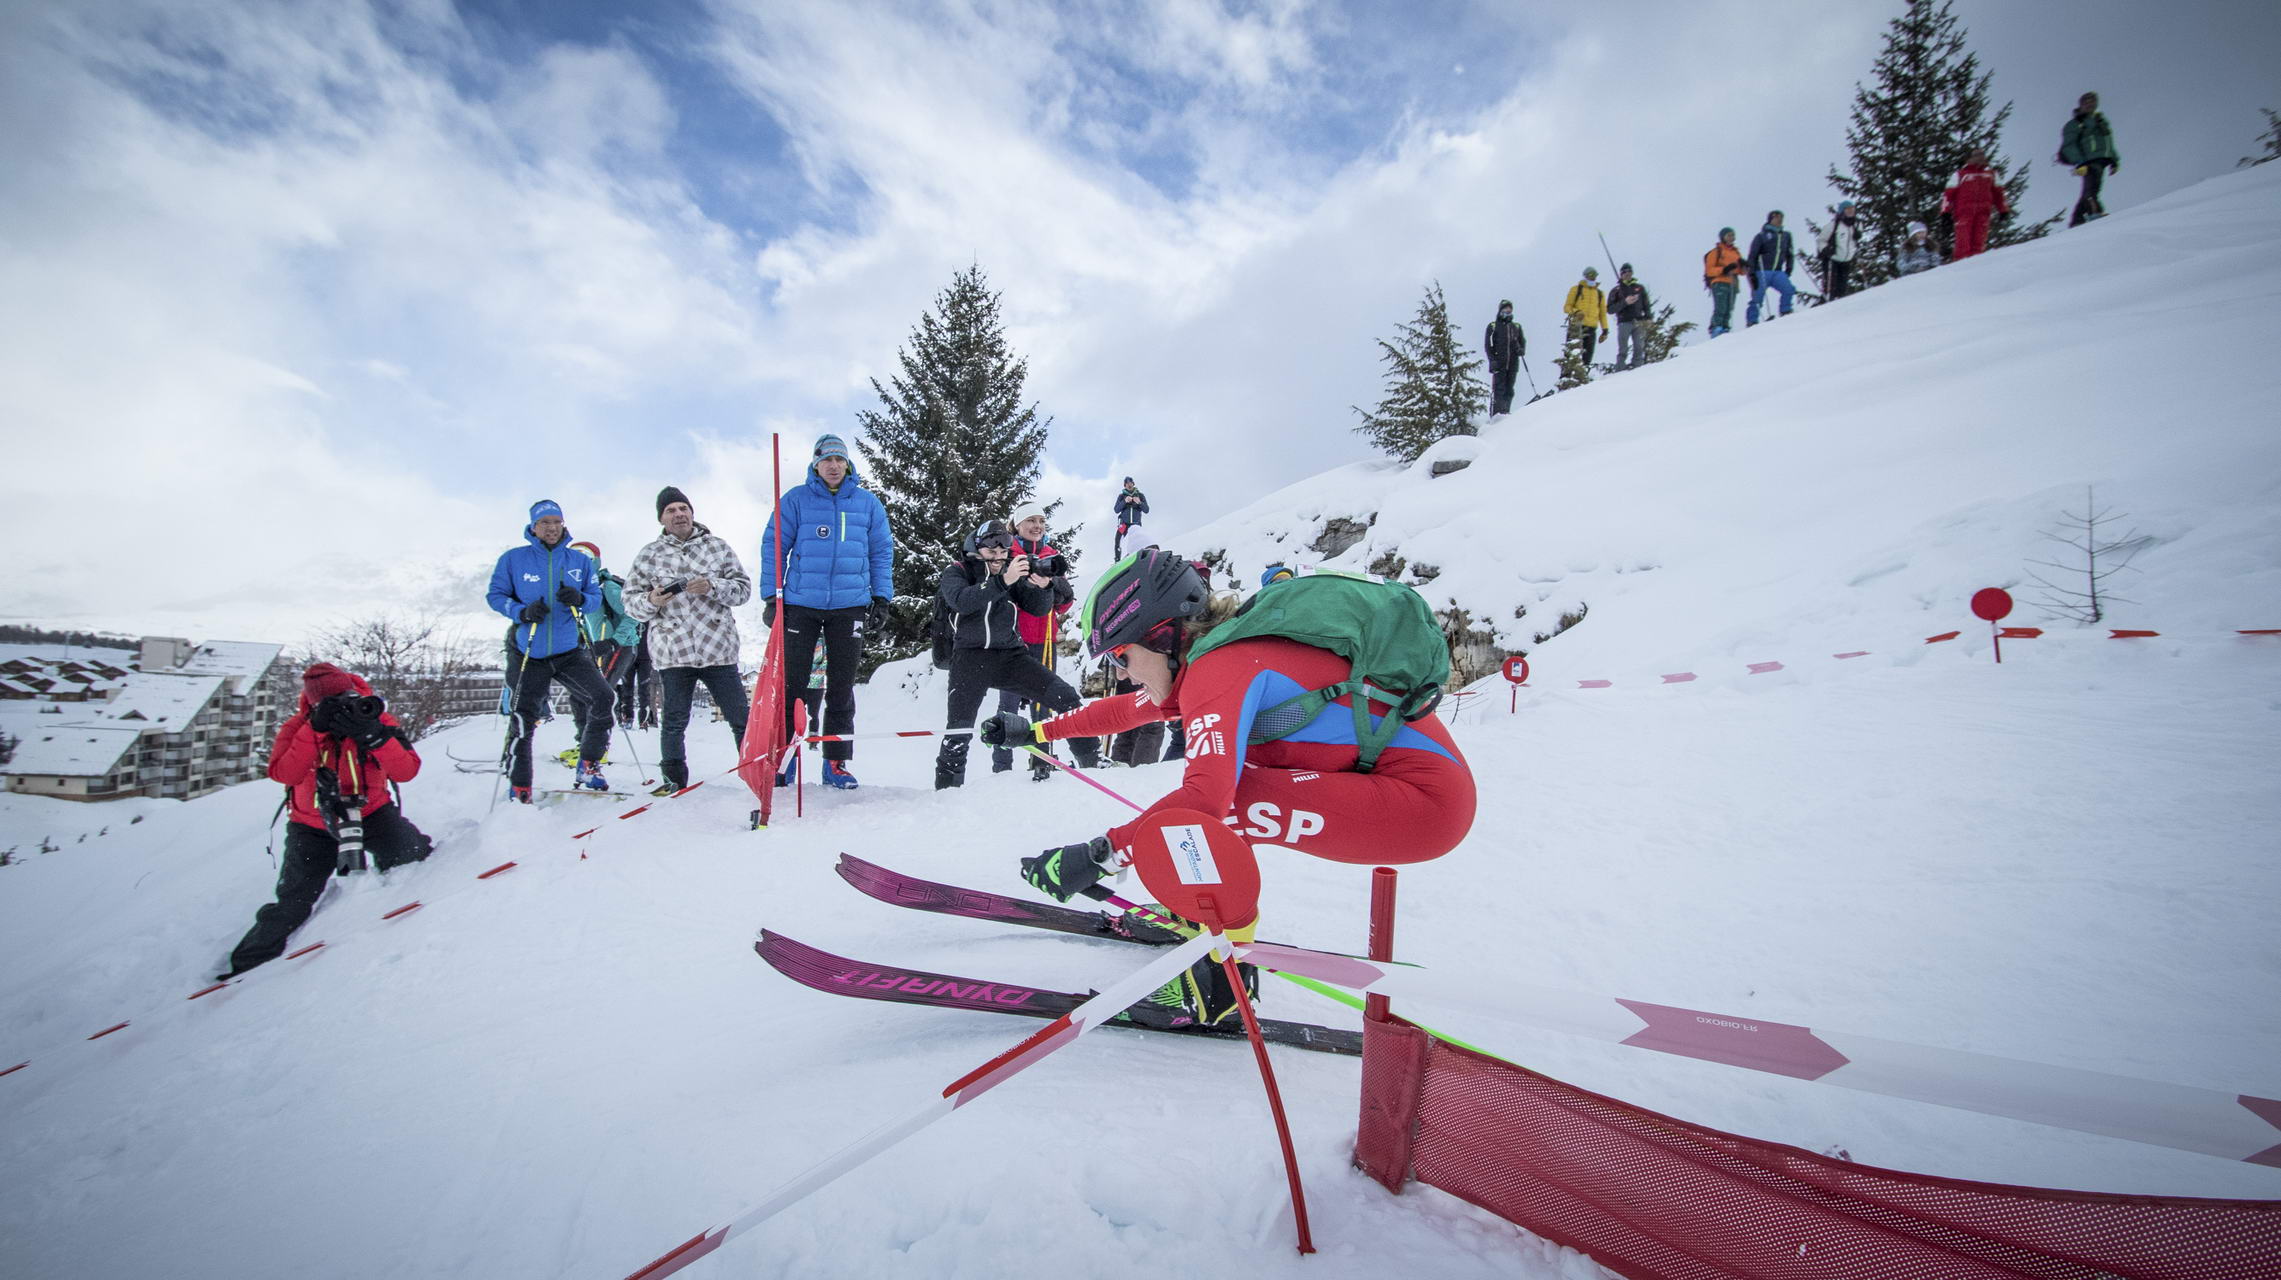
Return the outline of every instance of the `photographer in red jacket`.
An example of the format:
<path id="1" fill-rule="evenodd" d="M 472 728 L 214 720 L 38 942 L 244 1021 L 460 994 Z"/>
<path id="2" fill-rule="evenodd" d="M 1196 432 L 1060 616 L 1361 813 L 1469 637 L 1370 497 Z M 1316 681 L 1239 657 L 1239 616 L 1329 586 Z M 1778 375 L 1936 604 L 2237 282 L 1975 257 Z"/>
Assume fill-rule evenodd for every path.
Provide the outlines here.
<path id="1" fill-rule="evenodd" d="M 255 923 L 231 954 L 227 979 L 282 955 L 292 934 L 308 919 L 328 879 L 337 871 L 364 870 L 367 860 L 381 871 L 427 858 L 433 843 L 393 805 L 389 784 L 409 781 L 419 773 L 420 761 L 403 731 L 365 680 L 326 662 L 306 668 L 298 712 L 281 727 L 271 753 L 267 775 L 287 787 L 290 818 L 276 901 L 259 909 Z"/>

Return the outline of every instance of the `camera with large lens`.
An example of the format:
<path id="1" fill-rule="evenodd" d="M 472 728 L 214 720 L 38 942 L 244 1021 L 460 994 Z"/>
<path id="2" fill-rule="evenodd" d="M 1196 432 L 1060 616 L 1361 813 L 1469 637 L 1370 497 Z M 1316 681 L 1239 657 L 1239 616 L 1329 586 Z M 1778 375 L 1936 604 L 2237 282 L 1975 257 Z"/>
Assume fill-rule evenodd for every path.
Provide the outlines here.
<path id="1" fill-rule="evenodd" d="M 1069 569 L 1066 557 L 1058 552 L 1051 555 L 1033 558 L 1030 571 L 1041 576 L 1054 577 L 1065 576 Z"/>
<path id="2" fill-rule="evenodd" d="M 383 699 L 374 695 L 344 692 L 327 696 L 311 711 L 310 722 L 319 732 L 341 737 L 349 736 L 357 726 L 377 723 L 385 707 Z"/>

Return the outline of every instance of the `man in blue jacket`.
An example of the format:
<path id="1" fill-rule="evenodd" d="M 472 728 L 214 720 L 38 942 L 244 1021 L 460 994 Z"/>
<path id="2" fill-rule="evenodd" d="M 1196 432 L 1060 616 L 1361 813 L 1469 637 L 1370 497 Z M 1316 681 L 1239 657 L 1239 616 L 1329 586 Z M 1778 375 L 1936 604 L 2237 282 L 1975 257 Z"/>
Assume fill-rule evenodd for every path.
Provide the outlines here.
<path id="1" fill-rule="evenodd" d="M 1765 291 L 1771 287 L 1780 295 L 1780 315 L 1792 314 L 1795 289 L 1790 277 L 1794 266 L 1794 242 L 1790 232 L 1783 227 L 1783 213 L 1779 210 L 1771 210 L 1765 224 L 1752 242 L 1745 264 L 1752 278 L 1751 296 L 1746 312 L 1746 328 L 1759 322 Z"/>
<path id="2" fill-rule="evenodd" d="M 585 614 L 600 615 L 603 599 L 594 560 L 571 546 L 560 506 L 544 498 L 532 506 L 524 544 L 500 554 L 486 596 L 492 609 L 513 620 L 514 743 L 509 777 L 513 798 L 527 804 L 531 797 L 531 741 L 539 720 L 543 719 L 552 681 L 558 681 L 588 710 L 580 740 L 577 786 L 600 790 L 609 789 L 598 765 L 608 750 L 614 700 L 612 690 L 587 650 L 579 622 Z"/>
<path id="3" fill-rule="evenodd" d="M 805 483 L 786 492 L 764 532 L 761 553 L 761 593 L 766 600 L 763 621 L 772 626 L 780 604 L 784 613 L 785 741 L 801 730 L 793 724 L 792 698 L 806 695 L 817 637 L 822 636 L 828 663 L 823 728 L 825 735 L 853 734 L 855 723 L 855 684 L 865 631 L 883 626 L 892 594 L 893 544 L 886 510 L 878 497 L 864 487 L 839 436 L 828 434 L 818 439 Z M 824 743 L 822 779 L 827 785 L 850 790 L 858 784 L 847 766 L 854 744 L 840 741 Z M 778 581 L 778 523 L 783 529 L 783 571 Z"/>

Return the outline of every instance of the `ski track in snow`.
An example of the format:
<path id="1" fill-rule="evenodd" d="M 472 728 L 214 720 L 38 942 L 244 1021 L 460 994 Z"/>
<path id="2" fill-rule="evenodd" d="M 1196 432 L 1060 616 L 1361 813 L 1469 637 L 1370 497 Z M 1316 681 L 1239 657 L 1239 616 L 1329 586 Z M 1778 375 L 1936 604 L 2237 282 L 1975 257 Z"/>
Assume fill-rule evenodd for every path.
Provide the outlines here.
<path id="1" fill-rule="evenodd" d="M 1404 872 L 1400 956 L 1496 984 L 1525 982 L 2268 1096 L 2281 1096 L 2281 873 L 2272 854 L 2281 811 L 2281 637 L 2233 638 L 2233 627 L 2281 626 L 2280 378 L 2248 322 L 2178 341 L 2170 281 L 2197 278 L 2202 313 L 2272 318 L 2281 289 L 2281 165 L 2217 180 L 2088 228 L 1915 278 L 1520 413 L 1442 451 L 1476 459 L 1453 476 L 1369 465 L 1326 473 L 1166 546 L 1223 548 L 1250 575 L 1337 515 L 1378 514 L 1352 565 L 1390 548 L 1443 569 L 1431 585 L 1526 627 L 1583 602 L 1587 621 L 1536 650 L 1517 716 L 1496 680 L 1454 720 L 1483 794 L 1474 835 L 1454 854 Z M 253 784 L 188 803 L 91 806 L 0 796 L 0 846 L 58 833 L 63 849 L 0 871 L 0 1067 L 33 1062 L 0 1082 L 0 1269 L 12 1276 L 622 1277 L 1033 1031 L 1025 1021 L 831 998 L 778 978 L 750 950 L 760 925 L 852 957 L 1076 990 L 1139 967 L 1142 950 L 899 910 L 862 898 L 831 871 L 842 849 L 925 877 L 1018 893 L 1017 856 L 1101 831 L 1125 810 L 1074 780 L 991 774 L 979 750 L 962 792 L 927 791 L 934 739 L 860 743 L 857 793 L 782 793 L 771 830 L 745 830 L 751 798 L 732 777 L 621 823 L 608 801 L 485 813 L 493 778 L 454 773 L 444 752 L 488 758 L 499 728 L 486 720 L 430 737 L 407 812 L 440 840 L 429 864 L 334 885 L 295 942 L 331 945 L 189 1004 L 271 891 L 260 835 L 277 789 Z M 1102 1029 L 690 1269 L 691 1276 L 1162 1276 L 1170 1259 L 1208 1259 L 1263 1276 L 1599 1277 L 1600 1268 L 1427 1187 L 1394 1198 L 1349 1168 L 1358 1064 L 1313 1054 L 1277 1054 L 1322 1255 L 1298 1260 L 1272 1130 L 1247 1051 Z M 1642 1053 L 1419 1006 L 1415 1015 L 1562 1079 L 1688 1119 L 1896 1168 L 2038 1185 L 2189 1195 L 2281 1196 L 2281 1171 Z M 2155 538 L 2111 623 L 2166 632 L 2128 643 L 2052 622 L 1996 666 L 1963 601 L 1981 585 L 2019 586 L 2038 531 L 2090 483 Z M 1368 871 L 1263 849 L 1268 934 L 1342 951 L 1362 948 Z M 939 676 L 888 667 L 860 700 L 865 731 L 939 724 Z M 1269 1013 L 1355 1025 L 1322 999 L 1270 980 Z M 1143 803 L 1175 785 L 1177 764 L 1099 775 Z M 691 729 L 696 777 L 731 763 L 723 728 Z"/>

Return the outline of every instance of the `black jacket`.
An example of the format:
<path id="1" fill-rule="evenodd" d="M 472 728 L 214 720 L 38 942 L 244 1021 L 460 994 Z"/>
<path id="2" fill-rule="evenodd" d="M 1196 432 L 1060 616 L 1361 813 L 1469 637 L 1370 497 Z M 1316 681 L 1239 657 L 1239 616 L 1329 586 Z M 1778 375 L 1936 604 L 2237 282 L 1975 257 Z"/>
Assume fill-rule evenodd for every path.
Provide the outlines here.
<path id="1" fill-rule="evenodd" d="M 1052 588 L 1035 586 L 1025 577 L 1009 589 L 1000 573 L 991 572 L 979 557 L 969 557 L 945 568 L 938 579 L 937 608 L 952 619 L 953 649 L 1023 649 L 1016 611 L 1045 615 L 1056 606 Z"/>
<path id="2" fill-rule="evenodd" d="M 1116 497 L 1113 510 L 1115 518 L 1121 523 L 1131 526 L 1141 525 L 1141 516 L 1149 511 L 1149 505 L 1144 495 L 1138 489 L 1124 489 Z"/>
<path id="3" fill-rule="evenodd" d="M 1777 271 L 1787 274 L 1792 271 L 1794 264 L 1794 242 L 1789 230 L 1768 224 L 1761 229 L 1752 242 L 1745 262 L 1753 274 L 1762 271 Z"/>
<path id="4" fill-rule="evenodd" d="M 1484 336 L 1484 353 L 1493 370 L 1509 372 L 1516 370 L 1525 351 L 1525 335 L 1520 325 L 1510 318 L 1501 317 L 1489 323 Z"/>
<path id="5" fill-rule="evenodd" d="M 1647 290 L 1635 279 L 1628 283 L 1619 282 L 1608 296 L 1609 307 L 1615 319 L 1622 321 L 1641 322 L 1651 318 L 1651 303 Z"/>

